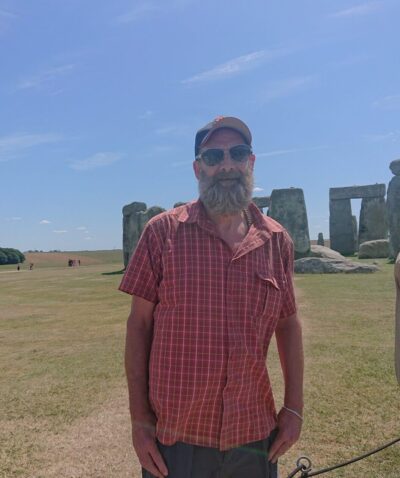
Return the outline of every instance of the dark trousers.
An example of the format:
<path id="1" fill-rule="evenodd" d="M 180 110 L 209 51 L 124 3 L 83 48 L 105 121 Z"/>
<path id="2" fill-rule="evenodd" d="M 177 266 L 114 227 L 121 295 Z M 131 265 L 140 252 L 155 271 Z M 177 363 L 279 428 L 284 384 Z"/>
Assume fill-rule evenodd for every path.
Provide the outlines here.
<path id="1" fill-rule="evenodd" d="M 158 446 L 166 464 L 168 469 L 168 478 L 277 478 L 277 464 L 273 464 L 268 461 L 268 451 L 276 435 L 275 429 L 268 438 L 225 451 L 220 451 L 215 448 L 205 447 L 178 442 L 173 445 L 169 446 L 164 445 L 158 442 Z M 154 476 L 146 470 L 142 469 L 142 478 L 154 478 Z"/>

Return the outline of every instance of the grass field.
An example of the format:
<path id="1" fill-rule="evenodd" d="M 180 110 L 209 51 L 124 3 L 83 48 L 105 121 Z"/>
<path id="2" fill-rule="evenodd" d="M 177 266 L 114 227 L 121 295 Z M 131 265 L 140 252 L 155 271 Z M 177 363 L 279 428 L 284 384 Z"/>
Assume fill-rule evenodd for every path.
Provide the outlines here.
<path id="1" fill-rule="evenodd" d="M 0 478 L 22 477 L 42 478 L 59 477 L 140 477 L 138 464 L 130 448 L 129 425 L 123 368 L 124 331 L 131 298 L 116 290 L 122 275 L 112 274 L 122 269 L 122 251 L 103 251 L 98 253 L 79 253 L 79 257 L 94 261 L 75 268 L 66 267 L 65 258 L 44 256 L 35 259 L 35 269 L 18 271 L 8 266 L 0 266 L 0 356 L 2 372 L 0 379 Z M 316 469 L 348 459 L 400 435 L 400 390 L 394 375 L 394 301 L 393 266 L 380 259 L 381 272 L 364 275 L 313 275 L 296 277 L 296 288 L 304 328 L 306 367 L 305 394 L 305 422 L 301 441 L 281 459 L 280 476 L 285 477 L 294 468 L 297 457 L 304 454 L 310 457 Z M 400 476 L 400 443 L 366 460 L 323 476 L 393 478 Z M 278 407 L 281 402 L 281 379 L 276 350 L 272 345 L 268 359 Z"/>

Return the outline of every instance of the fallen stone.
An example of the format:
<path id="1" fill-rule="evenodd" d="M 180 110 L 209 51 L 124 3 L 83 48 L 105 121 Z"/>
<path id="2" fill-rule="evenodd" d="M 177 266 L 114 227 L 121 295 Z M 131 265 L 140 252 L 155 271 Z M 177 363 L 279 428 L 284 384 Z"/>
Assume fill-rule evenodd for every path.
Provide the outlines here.
<path id="1" fill-rule="evenodd" d="M 345 261 L 346 259 L 345 257 L 338 252 L 334 250 L 324 246 L 316 245 L 311 245 L 309 257 L 327 258 Z"/>
<path id="2" fill-rule="evenodd" d="M 360 259 L 383 258 L 389 257 L 389 239 L 379 239 L 381 240 L 366 241 L 361 244 L 359 249 L 358 256 Z"/>
<path id="3" fill-rule="evenodd" d="M 299 259 L 294 262 L 294 269 L 296 273 L 317 273 L 321 274 L 330 273 L 370 273 L 378 271 L 379 266 L 362 264 L 345 260 L 311 257 L 306 258 Z"/>
<path id="4" fill-rule="evenodd" d="M 390 168 L 390 169 L 394 175 L 399 176 L 400 174 L 400 159 L 399 159 L 392 161 L 389 166 Z"/>

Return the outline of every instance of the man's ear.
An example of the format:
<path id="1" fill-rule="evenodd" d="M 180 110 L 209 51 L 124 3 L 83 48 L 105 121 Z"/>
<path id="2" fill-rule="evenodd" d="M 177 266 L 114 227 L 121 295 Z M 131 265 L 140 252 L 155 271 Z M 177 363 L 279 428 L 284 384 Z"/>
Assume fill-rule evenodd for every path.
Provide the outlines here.
<path id="1" fill-rule="evenodd" d="M 195 160 L 193 162 L 193 168 L 196 178 L 199 179 L 200 177 L 200 170 L 201 170 L 200 166 L 199 161 Z"/>
<path id="2" fill-rule="evenodd" d="M 251 154 L 249 158 L 249 162 L 251 170 L 253 171 L 254 169 L 254 165 L 256 158 L 257 157 L 253 154 Z"/>

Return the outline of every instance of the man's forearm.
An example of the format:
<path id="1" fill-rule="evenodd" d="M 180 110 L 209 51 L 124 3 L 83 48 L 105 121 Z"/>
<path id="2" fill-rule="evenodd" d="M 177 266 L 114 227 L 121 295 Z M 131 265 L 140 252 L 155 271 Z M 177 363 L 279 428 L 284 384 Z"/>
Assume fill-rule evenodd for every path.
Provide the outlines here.
<path id="1" fill-rule="evenodd" d="M 284 402 L 285 406 L 297 411 L 301 414 L 303 407 L 303 382 L 304 364 L 301 325 L 296 314 L 292 316 L 281 320 L 275 332 L 278 350 L 282 367 L 285 385 L 285 397 Z"/>
<path id="2" fill-rule="evenodd" d="M 148 368 L 152 337 L 152 328 L 135 324 L 132 316 L 128 318 L 125 354 L 125 367 L 128 385 L 129 395 L 129 404 L 132 421 L 140 422 L 148 420 L 153 414 L 148 397 Z"/>

